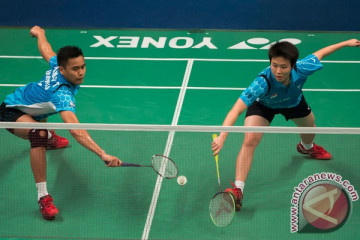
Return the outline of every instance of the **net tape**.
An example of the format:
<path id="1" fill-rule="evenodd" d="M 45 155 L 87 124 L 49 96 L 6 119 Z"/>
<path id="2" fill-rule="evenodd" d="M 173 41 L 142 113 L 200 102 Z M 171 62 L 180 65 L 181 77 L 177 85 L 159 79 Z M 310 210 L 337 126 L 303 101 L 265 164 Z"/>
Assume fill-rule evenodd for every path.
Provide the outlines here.
<path id="1" fill-rule="evenodd" d="M 160 125 L 126 124 L 98 124 L 82 123 L 78 124 L 62 123 L 38 123 L 0 122 L 0 129 L 12 128 L 19 129 L 80 129 L 93 130 L 116 131 L 166 131 L 189 132 L 250 132 L 273 133 L 302 133 L 335 134 L 360 134 L 360 128 L 332 127 L 266 127 L 227 126 L 215 126 L 193 125 Z"/>

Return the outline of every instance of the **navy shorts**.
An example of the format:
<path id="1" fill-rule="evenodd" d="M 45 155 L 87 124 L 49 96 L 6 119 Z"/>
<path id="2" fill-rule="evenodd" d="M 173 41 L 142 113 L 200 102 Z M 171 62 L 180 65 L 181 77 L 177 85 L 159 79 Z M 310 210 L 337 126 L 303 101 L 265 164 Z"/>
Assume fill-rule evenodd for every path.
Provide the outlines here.
<path id="1" fill-rule="evenodd" d="M 0 122 L 15 122 L 18 121 L 16 120 L 27 113 L 25 113 L 19 110 L 12 108 L 7 108 L 5 104 L 3 102 L 0 107 Z M 7 129 L 9 132 L 14 133 L 14 130 L 12 129 Z"/>
<path id="2" fill-rule="evenodd" d="M 257 115 L 263 117 L 269 121 L 270 124 L 276 114 L 281 114 L 286 118 L 287 122 L 289 119 L 306 117 L 307 116 L 311 113 L 311 109 L 310 107 L 303 96 L 298 106 L 291 108 L 272 109 L 265 106 L 256 101 L 249 107 L 248 108 L 246 113 L 246 117 L 254 115 Z"/>

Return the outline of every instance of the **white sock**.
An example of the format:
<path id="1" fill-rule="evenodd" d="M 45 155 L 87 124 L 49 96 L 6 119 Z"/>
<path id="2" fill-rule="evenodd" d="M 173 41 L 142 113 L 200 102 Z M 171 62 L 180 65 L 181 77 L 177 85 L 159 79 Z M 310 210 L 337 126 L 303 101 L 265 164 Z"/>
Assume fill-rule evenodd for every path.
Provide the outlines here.
<path id="1" fill-rule="evenodd" d="M 52 134 L 49 130 L 48 132 L 48 139 L 51 139 L 52 135 Z"/>
<path id="2" fill-rule="evenodd" d="M 301 142 L 302 146 L 307 150 L 311 149 L 313 147 L 313 143 L 309 144 L 305 144 L 302 140 Z"/>
<path id="3" fill-rule="evenodd" d="M 243 181 L 237 180 L 235 181 L 235 185 L 238 189 L 239 187 L 243 193 L 244 192 L 244 188 L 245 184 Z"/>
<path id="4" fill-rule="evenodd" d="M 45 196 L 48 195 L 47 189 L 46 182 L 39 182 L 41 183 L 36 183 L 36 185 L 38 193 L 38 202 L 40 198 Z"/>

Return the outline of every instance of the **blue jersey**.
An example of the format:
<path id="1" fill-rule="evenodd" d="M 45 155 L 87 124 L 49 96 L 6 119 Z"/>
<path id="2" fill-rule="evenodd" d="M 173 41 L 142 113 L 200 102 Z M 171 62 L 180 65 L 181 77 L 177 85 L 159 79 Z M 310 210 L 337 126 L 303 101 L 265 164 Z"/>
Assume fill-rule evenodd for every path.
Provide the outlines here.
<path id="1" fill-rule="evenodd" d="M 244 90 L 240 97 L 248 107 L 256 101 L 269 108 L 275 109 L 296 107 L 300 102 L 303 95 L 302 90 L 308 76 L 316 71 L 321 69 L 323 66 L 315 55 L 311 54 L 303 59 L 296 62 L 296 67 L 291 72 L 289 86 L 285 86 L 276 80 L 271 71 L 270 67 L 264 69 L 248 88 Z M 260 75 L 265 75 L 269 81 L 270 85 L 270 90 L 266 80 Z"/>
<path id="2" fill-rule="evenodd" d="M 30 83 L 22 87 L 16 89 L 13 93 L 6 96 L 5 103 L 7 107 L 15 108 L 33 117 L 34 119 L 39 120 L 46 118 L 61 111 L 71 111 L 75 113 L 75 96 L 80 86 L 79 85 L 75 86 L 68 82 L 60 72 L 57 62 L 57 57 L 53 56 L 49 62 L 51 69 L 47 71 L 41 81 Z"/>

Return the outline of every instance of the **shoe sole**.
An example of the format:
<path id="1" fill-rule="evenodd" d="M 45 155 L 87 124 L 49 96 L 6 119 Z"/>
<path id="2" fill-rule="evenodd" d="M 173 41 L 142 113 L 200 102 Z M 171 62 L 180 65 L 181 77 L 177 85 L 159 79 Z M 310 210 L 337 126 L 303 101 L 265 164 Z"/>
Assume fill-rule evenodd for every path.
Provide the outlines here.
<path id="1" fill-rule="evenodd" d="M 304 155 L 308 155 L 314 159 L 319 160 L 329 160 L 333 157 L 332 156 L 325 158 L 317 158 L 308 153 L 304 152 L 302 152 L 298 150 L 298 152 Z"/>
<path id="2" fill-rule="evenodd" d="M 44 216 L 43 214 L 43 218 L 46 220 L 51 220 L 49 221 L 55 220 L 55 216 Z"/>
<path id="3" fill-rule="evenodd" d="M 58 211 L 52 215 L 46 214 L 44 214 L 42 213 L 43 218 L 46 220 L 55 220 L 55 216 L 59 213 Z"/>
<path id="4" fill-rule="evenodd" d="M 45 220 L 51 221 L 55 220 L 55 217 L 44 217 Z"/>
<path id="5" fill-rule="evenodd" d="M 69 145 L 65 145 L 67 146 L 55 147 L 47 146 L 47 150 L 53 150 L 65 148 Z"/>
<path id="6" fill-rule="evenodd" d="M 313 159 L 320 160 L 329 160 L 333 157 L 332 156 L 325 158 L 317 158 L 313 156 L 308 153 L 306 153 L 298 152 L 304 155 L 307 155 L 313 158 Z"/>
<path id="7" fill-rule="evenodd" d="M 331 157 L 327 158 L 319 158 L 313 157 L 314 159 L 319 160 L 331 160 Z"/>

